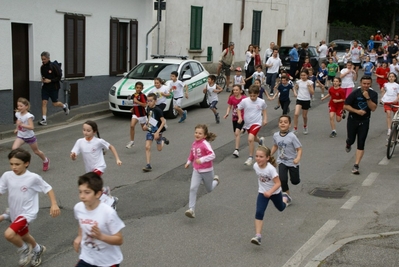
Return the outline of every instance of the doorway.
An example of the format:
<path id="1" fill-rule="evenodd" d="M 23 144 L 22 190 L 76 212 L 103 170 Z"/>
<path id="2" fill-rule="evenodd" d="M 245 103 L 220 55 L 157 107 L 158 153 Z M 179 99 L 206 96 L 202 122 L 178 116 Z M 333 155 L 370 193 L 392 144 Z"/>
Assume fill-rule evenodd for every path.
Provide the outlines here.
<path id="1" fill-rule="evenodd" d="M 223 26 L 223 38 L 222 51 L 227 48 L 230 40 L 230 32 L 231 24 L 228 24 L 224 23 Z"/>
<path id="2" fill-rule="evenodd" d="M 285 30 L 278 30 L 277 39 L 277 45 L 280 47 L 282 43 L 282 39 L 283 31 Z"/>
<path id="3" fill-rule="evenodd" d="M 16 108 L 17 106 L 17 101 L 19 97 L 23 97 L 29 100 L 30 95 L 29 94 L 29 45 L 28 24 L 13 23 L 11 24 L 12 30 L 12 46 L 13 80 L 13 107 Z M 15 117 L 12 118 L 15 120 Z"/>

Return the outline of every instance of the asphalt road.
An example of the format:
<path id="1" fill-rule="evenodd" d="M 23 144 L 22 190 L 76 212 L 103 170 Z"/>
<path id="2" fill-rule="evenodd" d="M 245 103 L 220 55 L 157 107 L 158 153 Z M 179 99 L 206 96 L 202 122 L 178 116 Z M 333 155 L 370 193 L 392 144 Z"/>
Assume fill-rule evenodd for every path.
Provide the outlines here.
<path id="1" fill-rule="evenodd" d="M 216 125 L 212 111 L 196 107 L 189 109 L 187 122 L 178 125 L 177 120 L 168 120 L 168 129 L 165 133 L 171 144 L 158 153 L 153 145 L 152 163 L 153 171 L 145 174 L 140 170 L 145 166 L 144 134 L 137 126 L 136 145 L 131 149 L 124 148 L 128 140 L 129 119 L 104 115 L 95 119 L 98 123 L 101 136 L 116 147 L 123 163 L 119 168 L 116 164 L 111 152 L 105 154 L 108 167 L 103 177 L 106 183 L 113 188 L 112 193 L 119 197 L 118 213 L 127 226 L 123 231 L 125 241 L 121 248 L 125 258 L 122 266 L 310 266 L 314 258 L 338 240 L 352 236 L 393 231 L 397 230 L 398 220 L 397 203 L 399 199 L 397 188 L 398 155 L 389 161 L 384 160 L 386 146 L 385 115 L 381 106 L 373 113 L 365 155 L 360 166 L 360 176 L 351 175 L 355 148 L 349 154 L 344 151 L 346 120 L 337 125 L 337 138 L 329 138 L 330 131 L 327 104 L 316 100 L 309 113 L 309 133 L 306 137 L 300 130 L 298 136 L 304 151 L 300 170 L 302 182 L 297 186 L 291 186 L 293 204 L 286 210 L 280 213 L 270 204 L 266 213 L 261 247 L 249 243 L 254 234 L 254 215 L 257 192 L 257 178 L 252 168 L 242 165 L 249 154 L 245 134 L 241 139 L 240 159 L 232 156 L 234 148 L 231 117 Z M 40 159 L 34 155 L 29 169 L 39 174 L 53 186 L 63 214 L 55 220 L 49 217 L 49 203 L 46 196 L 41 196 L 39 217 L 30 226 L 31 232 L 38 242 L 47 246 L 47 251 L 43 258 L 42 266 L 74 266 L 79 256 L 72 250 L 72 243 L 77 233 L 78 224 L 73 215 L 73 206 L 78 202 L 77 177 L 85 171 L 80 157 L 75 163 L 69 159 L 69 153 L 76 140 L 82 136 L 82 120 L 64 127 L 58 127 L 38 136 L 39 146 L 51 160 L 51 168 L 47 173 L 42 173 Z M 212 146 L 216 154 L 215 171 L 220 177 L 221 184 L 211 194 L 205 194 L 204 188 L 200 188 L 195 220 L 185 217 L 184 212 L 187 208 L 191 169 L 183 169 L 193 138 L 194 126 L 198 123 L 207 123 L 210 131 L 218 135 Z M 260 131 L 268 146 L 272 146 L 272 135 L 277 129 L 277 119 L 282 111 L 273 109 L 276 103 L 267 100 L 269 124 Z M 0 244 L 0 256 L 1 266 L 16 266 L 17 258 L 16 249 L 4 239 Z M 10 150 L 13 139 L 0 141 L 0 173 L 8 170 L 7 154 Z M 346 194 L 340 199 L 329 199 L 308 194 L 316 188 L 338 191 L 347 190 Z M 218 107 L 222 116 L 225 112 L 228 93 L 221 93 Z M 0 198 L 0 207 L 6 207 L 6 196 Z M 0 231 L 4 231 L 8 225 L 3 222 L 0 226 Z M 316 90 L 316 98 L 320 99 L 320 91 Z M 290 108 L 294 110 L 294 98 Z"/>

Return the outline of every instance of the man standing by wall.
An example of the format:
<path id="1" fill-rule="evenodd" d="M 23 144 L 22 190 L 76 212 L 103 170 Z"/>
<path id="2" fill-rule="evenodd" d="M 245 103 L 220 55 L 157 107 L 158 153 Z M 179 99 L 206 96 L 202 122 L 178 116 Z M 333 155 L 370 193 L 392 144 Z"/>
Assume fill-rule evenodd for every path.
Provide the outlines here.
<path id="1" fill-rule="evenodd" d="M 319 54 L 319 66 L 321 66 L 321 63 L 324 62 L 326 63 L 327 62 L 327 58 L 328 48 L 325 40 L 322 40 L 319 46 L 317 46 L 317 51 Z"/>
<path id="2" fill-rule="evenodd" d="M 297 70 L 298 70 L 299 57 L 298 50 L 298 46 L 300 46 L 296 43 L 295 43 L 289 53 L 290 63 L 290 76 L 294 78 L 295 78 Z"/>
<path id="3" fill-rule="evenodd" d="M 50 53 L 45 51 L 41 53 L 42 67 L 41 65 L 42 87 L 41 93 L 42 101 L 42 120 L 38 122 L 40 126 L 41 125 L 47 125 L 47 104 L 49 99 L 51 99 L 53 106 L 62 107 L 66 115 L 70 114 L 69 113 L 68 103 L 64 104 L 58 100 L 58 95 L 60 87 L 60 81 L 62 77 L 61 71 L 62 70 L 58 67 L 54 65 L 57 64 L 50 61 Z"/>
<path id="4" fill-rule="evenodd" d="M 227 92 L 230 92 L 229 85 L 230 87 L 230 71 L 233 70 L 234 66 L 234 42 L 230 42 L 228 48 L 224 49 L 220 57 L 217 72 L 218 77 L 220 74 L 221 68 L 225 69 L 226 81 L 227 88 L 226 89 Z"/>

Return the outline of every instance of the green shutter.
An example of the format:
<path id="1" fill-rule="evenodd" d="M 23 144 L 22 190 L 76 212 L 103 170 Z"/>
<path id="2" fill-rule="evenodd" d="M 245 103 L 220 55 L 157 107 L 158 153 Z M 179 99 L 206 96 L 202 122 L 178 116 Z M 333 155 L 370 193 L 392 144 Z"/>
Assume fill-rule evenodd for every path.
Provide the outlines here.
<path id="1" fill-rule="evenodd" d="M 256 45 L 260 45 L 260 41 L 261 25 L 261 21 L 262 11 L 253 11 L 253 15 L 252 34 L 252 44 Z"/>
<path id="2" fill-rule="evenodd" d="M 202 17 L 203 7 L 191 6 L 191 13 L 190 34 L 190 49 L 193 50 L 199 50 L 201 49 L 202 29 Z"/>

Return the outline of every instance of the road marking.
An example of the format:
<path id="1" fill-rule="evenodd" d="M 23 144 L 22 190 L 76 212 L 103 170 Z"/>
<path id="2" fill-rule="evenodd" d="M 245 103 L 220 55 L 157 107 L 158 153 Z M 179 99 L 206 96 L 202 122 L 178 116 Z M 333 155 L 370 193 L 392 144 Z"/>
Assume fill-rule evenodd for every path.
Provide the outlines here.
<path id="1" fill-rule="evenodd" d="M 38 131 L 35 131 L 35 136 L 39 136 L 39 135 L 48 133 L 64 129 L 78 125 L 83 124 L 83 122 L 87 120 L 87 118 L 79 120 L 73 122 L 64 124 L 59 126 L 52 127 L 47 129 L 43 128 L 44 129 L 38 129 Z M 112 114 L 105 114 L 107 115 L 103 115 L 91 118 L 91 120 L 95 120 L 94 121 L 102 119 L 113 116 Z M 9 142 L 13 142 L 15 139 L 15 137 L 12 137 L 1 140 L 0 139 L 0 144 L 4 144 Z"/>
<path id="2" fill-rule="evenodd" d="M 314 248 L 318 246 L 327 235 L 339 222 L 338 220 L 328 220 L 307 242 L 282 266 L 285 267 L 292 267 L 299 266 L 302 262 Z"/>
<path id="3" fill-rule="evenodd" d="M 374 182 L 378 176 L 379 174 L 380 173 L 371 172 L 364 181 L 363 180 L 362 186 L 371 186 Z"/>
<path id="4" fill-rule="evenodd" d="M 352 196 L 351 198 L 346 201 L 348 202 L 344 202 L 346 203 L 341 207 L 341 209 L 345 209 L 349 210 L 352 209 L 353 206 L 360 200 L 360 196 Z"/>
<path id="5" fill-rule="evenodd" d="M 386 156 L 377 164 L 382 165 L 388 165 L 389 161 L 389 160 Z"/>

